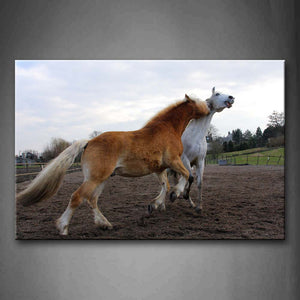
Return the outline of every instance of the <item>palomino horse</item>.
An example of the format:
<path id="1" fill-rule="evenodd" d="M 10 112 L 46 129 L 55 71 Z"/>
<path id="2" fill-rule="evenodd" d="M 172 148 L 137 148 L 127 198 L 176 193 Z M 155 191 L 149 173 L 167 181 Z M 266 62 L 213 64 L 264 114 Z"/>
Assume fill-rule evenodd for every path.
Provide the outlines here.
<path id="1" fill-rule="evenodd" d="M 159 208 L 165 209 L 164 200 L 169 187 L 166 171 L 167 167 L 182 175 L 178 183 L 174 188 L 173 196 L 178 197 L 184 189 L 189 177 L 189 172 L 184 166 L 180 157 L 183 151 L 181 136 L 190 120 L 199 118 L 208 115 L 210 111 L 205 101 L 196 101 L 191 99 L 186 95 L 184 100 L 169 106 L 157 114 L 140 130 L 125 132 L 107 132 L 88 141 L 77 141 L 65 150 L 44 169 L 33 181 L 27 189 L 17 195 L 17 200 L 26 206 L 42 200 L 47 199 L 54 195 L 59 187 L 67 169 L 71 165 L 78 154 L 83 150 L 81 163 L 84 176 L 84 180 L 80 187 L 73 193 L 65 211 L 56 223 L 61 235 L 67 235 L 69 223 L 76 208 L 86 199 L 90 204 L 93 210 L 95 224 L 102 228 L 112 229 L 112 225 L 99 210 L 97 203 L 98 199 L 104 188 L 105 181 L 112 175 L 117 175 L 133 177 L 138 177 L 154 173 L 156 174 L 162 187 L 162 191 L 148 206 L 149 211 Z"/>
<path id="2" fill-rule="evenodd" d="M 184 148 L 181 158 L 184 165 L 188 170 L 190 175 L 187 187 L 186 187 L 183 195 L 184 199 L 188 199 L 192 207 L 198 212 L 202 212 L 202 186 L 206 152 L 207 152 L 207 144 L 206 137 L 213 116 L 216 112 L 220 112 L 224 110 L 224 108 L 230 108 L 234 102 L 234 98 L 235 97 L 218 92 L 213 87 L 212 92 L 212 96 L 206 100 L 208 106 L 210 110 L 209 114 L 197 119 L 191 121 L 185 130 L 181 138 Z M 189 195 L 192 182 L 193 182 L 192 169 L 193 165 L 196 167 L 197 183 L 198 191 L 199 191 L 197 204 L 196 206 Z M 170 197 L 171 201 L 177 199 Z"/>

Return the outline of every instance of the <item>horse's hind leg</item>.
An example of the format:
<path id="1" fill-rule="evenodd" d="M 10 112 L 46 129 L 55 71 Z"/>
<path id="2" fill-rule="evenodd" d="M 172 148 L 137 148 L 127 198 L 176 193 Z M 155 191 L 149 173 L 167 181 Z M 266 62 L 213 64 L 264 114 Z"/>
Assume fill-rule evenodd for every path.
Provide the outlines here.
<path id="1" fill-rule="evenodd" d="M 194 180 L 194 178 L 192 174 L 192 170 L 190 162 L 188 158 L 183 154 L 181 158 L 184 165 L 188 170 L 189 172 L 189 176 L 188 183 L 183 193 L 183 197 L 188 200 L 190 204 L 193 208 L 196 207 L 196 206 L 192 200 L 190 196 L 190 192 L 191 186 Z"/>
<path id="2" fill-rule="evenodd" d="M 170 168 L 181 175 L 182 175 L 179 180 L 177 185 L 173 188 L 173 190 L 170 195 L 170 200 L 173 202 L 184 190 L 188 181 L 189 175 L 189 171 L 186 169 L 181 160 L 179 156 L 178 158 L 177 158 L 170 162 Z"/>
<path id="3" fill-rule="evenodd" d="M 94 183 L 87 181 L 86 181 L 72 194 L 71 198 L 67 207 L 65 211 L 57 221 L 56 220 L 56 225 L 61 235 L 67 235 L 68 233 L 68 229 L 70 221 L 75 211 L 85 198 L 90 198 L 93 192 L 97 185 Z"/>
<path id="4" fill-rule="evenodd" d="M 101 212 L 99 209 L 97 204 L 98 200 L 98 199 L 104 188 L 105 182 L 102 182 L 95 190 L 92 197 L 89 201 L 92 207 L 94 215 L 94 220 L 96 225 L 101 228 L 106 229 L 112 229 L 113 227 L 111 224 Z"/>
<path id="5" fill-rule="evenodd" d="M 191 174 L 189 177 L 188 184 L 184 191 L 183 196 L 185 200 L 186 198 L 189 202 L 192 208 L 195 208 L 196 206 L 194 202 L 193 202 L 191 198 L 190 193 L 191 186 L 194 180 L 194 178 Z"/>
<path id="6" fill-rule="evenodd" d="M 162 187 L 160 193 L 148 206 L 148 210 L 149 214 L 152 213 L 153 209 L 157 209 L 158 208 L 161 210 L 165 210 L 165 196 L 169 189 L 169 185 L 168 181 L 167 172 L 165 169 L 162 173 L 156 174 Z"/>
<path id="7" fill-rule="evenodd" d="M 197 170 L 196 168 L 197 177 L 198 195 L 198 199 L 196 208 L 195 208 L 197 212 L 201 213 L 203 208 L 202 201 L 202 191 L 204 167 L 204 160 L 202 160 L 197 163 Z"/>

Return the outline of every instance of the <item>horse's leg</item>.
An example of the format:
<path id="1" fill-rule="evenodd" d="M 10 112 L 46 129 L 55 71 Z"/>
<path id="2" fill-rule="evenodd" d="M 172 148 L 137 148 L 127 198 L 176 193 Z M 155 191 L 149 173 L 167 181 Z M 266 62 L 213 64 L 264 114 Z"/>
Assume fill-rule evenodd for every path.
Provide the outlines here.
<path id="1" fill-rule="evenodd" d="M 148 210 L 149 214 L 152 213 L 153 209 L 157 209 L 158 208 L 161 210 L 165 210 L 165 198 L 166 194 L 169 190 L 169 185 L 168 181 L 167 172 L 165 169 L 162 173 L 156 174 L 162 187 L 160 193 L 148 206 Z"/>
<path id="2" fill-rule="evenodd" d="M 189 172 L 189 176 L 188 183 L 185 189 L 184 190 L 183 197 L 189 201 L 190 205 L 194 208 L 196 206 L 192 200 L 190 196 L 190 192 L 191 186 L 194 180 L 194 178 L 192 174 L 192 170 L 190 162 L 188 158 L 183 154 L 181 158 L 184 165 L 188 170 Z"/>
<path id="3" fill-rule="evenodd" d="M 56 222 L 56 225 L 61 235 L 67 235 L 68 233 L 68 227 L 71 219 L 75 211 L 85 198 L 89 198 L 92 194 L 97 185 L 96 184 L 92 182 L 86 181 L 72 194 L 71 198 L 67 207 L 65 211 L 61 216 Z"/>
<path id="4" fill-rule="evenodd" d="M 170 168 L 181 175 L 182 175 L 179 180 L 177 185 L 173 188 L 173 190 L 170 195 L 170 199 L 172 202 L 176 200 L 175 199 L 179 197 L 180 193 L 183 192 L 186 185 L 188 181 L 189 175 L 189 171 L 186 169 L 181 160 L 180 157 L 179 157 L 170 162 Z"/>
<path id="5" fill-rule="evenodd" d="M 198 197 L 197 204 L 196 208 L 195 208 L 197 212 L 201 213 L 203 207 L 202 204 L 202 186 L 203 182 L 204 164 L 204 159 L 197 161 L 197 167 L 196 171 L 197 177 Z"/>
<path id="6" fill-rule="evenodd" d="M 113 227 L 111 224 L 101 212 L 98 207 L 98 204 L 97 206 L 98 199 L 104 188 L 105 182 L 102 182 L 95 190 L 92 195 L 91 199 L 88 200 L 93 210 L 94 216 L 94 221 L 97 226 L 104 229 L 112 229 Z"/>

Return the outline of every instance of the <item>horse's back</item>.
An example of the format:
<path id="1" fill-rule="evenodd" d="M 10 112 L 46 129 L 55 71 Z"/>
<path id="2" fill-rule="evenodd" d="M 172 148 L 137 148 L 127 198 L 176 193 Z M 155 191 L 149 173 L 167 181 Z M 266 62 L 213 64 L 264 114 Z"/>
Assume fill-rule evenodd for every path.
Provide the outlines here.
<path id="1" fill-rule="evenodd" d="M 82 164 L 85 169 L 93 169 L 95 176 L 109 176 L 113 173 L 118 175 L 127 176 L 141 176 L 156 172 L 162 172 L 166 167 L 164 161 L 169 148 L 170 142 L 167 141 L 171 139 L 166 130 L 157 130 L 157 128 L 143 128 L 137 131 L 117 132 L 107 132 L 100 135 L 89 141 L 82 158 Z M 177 147 L 173 146 L 171 150 Z"/>

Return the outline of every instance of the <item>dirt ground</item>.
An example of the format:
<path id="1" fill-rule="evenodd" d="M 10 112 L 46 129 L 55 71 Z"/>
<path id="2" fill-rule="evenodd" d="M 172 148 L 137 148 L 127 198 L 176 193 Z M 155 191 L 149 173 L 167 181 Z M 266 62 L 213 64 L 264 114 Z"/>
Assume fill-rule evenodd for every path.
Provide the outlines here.
<path id="1" fill-rule="evenodd" d="M 72 192 L 76 190 L 83 180 L 82 172 L 67 174 L 61 187 L 56 195 L 49 200 L 27 207 L 16 203 L 16 239 L 124 239 L 129 240 L 136 239 L 140 240 L 149 239 L 188 239 L 193 240 L 206 239 L 284 239 L 285 233 L 284 166 L 227 166 L 207 165 L 204 174 L 203 199 L 203 211 L 200 215 L 190 207 L 186 199 L 180 198 L 173 203 L 170 202 L 168 193 L 166 200 L 166 212 L 154 211 L 150 217 L 147 213 L 147 205 L 158 193 L 160 189 L 158 181 L 154 175 L 137 178 L 128 178 L 116 176 L 110 178 L 107 183 L 98 203 L 101 211 L 114 226 L 112 230 L 99 229 L 94 225 L 92 211 L 87 203 L 82 204 L 75 213 L 70 224 L 68 237 L 60 236 L 55 226 L 55 221 L 65 210 Z M 191 190 L 192 199 L 196 200 L 198 192 L 195 183 Z M 30 182 L 17 183 L 17 191 L 24 189 Z"/>

